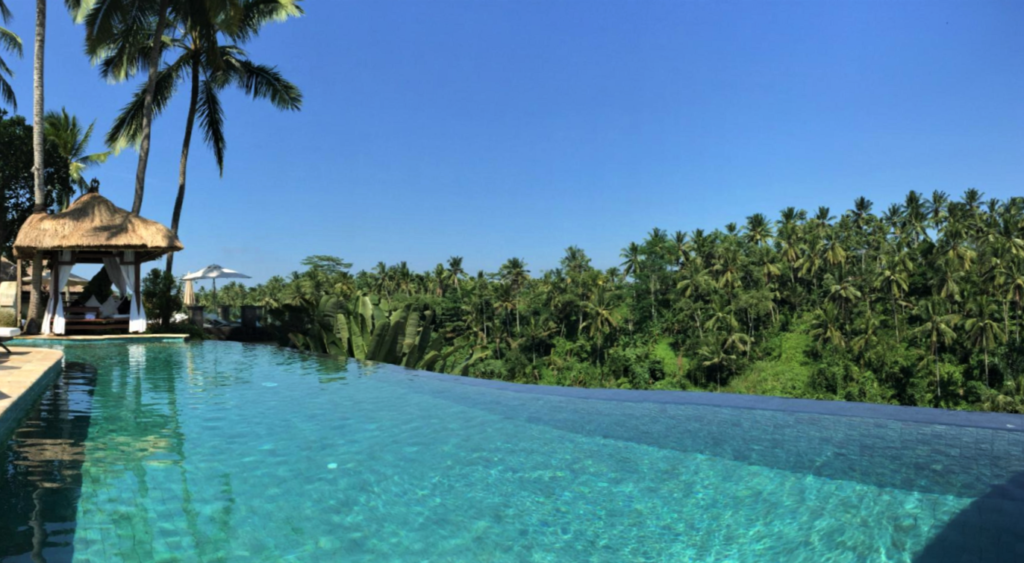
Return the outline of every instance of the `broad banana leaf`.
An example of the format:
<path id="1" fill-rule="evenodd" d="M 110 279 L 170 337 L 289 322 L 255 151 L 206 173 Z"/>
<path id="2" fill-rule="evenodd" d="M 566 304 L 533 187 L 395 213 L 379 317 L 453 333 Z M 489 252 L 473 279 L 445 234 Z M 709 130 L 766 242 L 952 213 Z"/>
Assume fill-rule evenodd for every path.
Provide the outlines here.
<path id="1" fill-rule="evenodd" d="M 363 319 L 363 335 L 365 339 L 373 330 L 373 305 L 368 297 L 362 294 L 361 296 L 357 297 L 358 305 L 358 310 Z"/>
<path id="2" fill-rule="evenodd" d="M 367 347 L 366 359 L 373 361 L 383 361 L 385 341 L 386 341 L 390 326 L 390 322 L 385 319 L 382 323 L 375 326 L 372 336 Z"/>
<path id="3" fill-rule="evenodd" d="M 349 320 L 350 324 L 350 338 L 353 357 L 359 360 L 367 360 L 367 342 L 364 338 L 364 329 L 356 324 L 365 322 L 364 318 L 360 315 L 356 315 Z"/>
<path id="4" fill-rule="evenodd" d="M 336 315 L 335 330 L 335 337 L 339 340 L 338 345 L 342 348 L 341 356 L 348 357 L 351 353 L 351 343 L 349 333 L 349 324 L 348 319 L 344 313 L 339 313 Z"/>

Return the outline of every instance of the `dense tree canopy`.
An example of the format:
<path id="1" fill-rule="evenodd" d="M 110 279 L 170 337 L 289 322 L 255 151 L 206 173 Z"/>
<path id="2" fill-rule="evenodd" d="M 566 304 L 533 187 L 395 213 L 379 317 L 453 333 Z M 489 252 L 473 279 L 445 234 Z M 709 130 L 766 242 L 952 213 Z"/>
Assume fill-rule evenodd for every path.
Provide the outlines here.
<path id="1" fill-rule="evenodd" d="M 759 213 L 719 230 L 670 233 L 657 228 L 621 250 L 622 265 L 602 271 L 594 268 L 583 249 L 569 246 L 559 268 L 533 274 L 524 259 L 511 258 L 497 272 L 469 274 L 458 255 L 424 273 L 412 272 L 404 262 L 351 274 L 345 262 L 327 257 L 309 258 L 306 270 L 248 289 L 235 284 L 220 291 L 222 302 L 264 305 L 284 338 L 301 348 L 466 375 L 545 384 L 670 389 L 706 389 L 916 405 L 1024 411 L 1024 357 L 1020 331 L 1024 318 L 1024 198 L 989 200 L 972 188 L 955 201 L 939 190 L 927 197 L 913 191 L 877 215 L 872 202 L 859 197 L 851 209 L 839 215 L 824 206 L 812 212 L 786 207 L 774 220 Z"/>
<path id="2" fill-rule="evenodd" d="M 21 225 L 32 212 L 34 204 L 34 193 L 32 129 L 23 116 L 10 117 L 0 109 L 0 253 L 10 258 L 14 240 Z M 71 189 L 70 167 L 67 159 L 63 157 L 57 145 L 51 141 L 46 144 L 44 179 L 46 190 L 46 206 L 51 207 L 55 201 L 55 194 L 67 192 Z"/>

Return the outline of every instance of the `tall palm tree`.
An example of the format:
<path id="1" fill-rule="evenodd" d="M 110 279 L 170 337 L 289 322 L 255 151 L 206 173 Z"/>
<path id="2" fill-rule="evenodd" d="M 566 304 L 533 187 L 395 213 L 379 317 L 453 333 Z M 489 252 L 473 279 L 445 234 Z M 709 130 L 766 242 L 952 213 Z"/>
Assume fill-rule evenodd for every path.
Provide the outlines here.
<path id="1" fill-rule="evenodd" d="M 584 304 L 590 314 L 590 336 L 596 339 L 598 349 L 597 354 L 599 363 L 602 356 L 604 340 L 608 333 L 618 326 L 618 318 L 610 298 L 610 292 L 600 285 L 595 292 L 591 295 L 591 299 Z"/>
<path id="2" fill-rule="evenodd" d="M 46 213 L 44 181 L 44 76 L 46 12 L 46 0 L 36 0 L 36 11 L 33 72 L 33 139 L 34 213 Z M 42 291 L 42 255 L 36 252 L 32 261 L 32 281 L 28 314 L 28 320 L 39 321 L 43 314 Z M 83 0 L 65 0 L 64 4 L 75 20 L 79 20 L 84 8 Z M 29 331 L 33 333 L 36 327 L 32 326 Z M 5 6 L 0 12 L 8 12 Z"/>
<path id="3" fill-rule="evenodd" d="M 13 77 L 13 72 L 1 57 L 0 60 L 0 100 L 8 104 L 16 111 L 17 107 L 16 98 L 13 89 L 4 76 Z M 1 25 L 0 28 L 0 50 L 6 50 L 13 53 L 19 58 L 23 55 L 22 44 L 20 37 Z M 6 24 L 14 17 L 3 0 L 0 0 L 0 22 Z"/>
<path id="4" fill-rule="evenodd" d="M 901 253 L 894 256 L 888 260 L 883 261 L 881 270 L 876 277 L 874 283 L 874 289 L 880 289 L 889 296 L 897 345 L 900 344 L 898 309 L 897 305 L 902 297 L 909 289 L 910 262 L 906 255 Z"/>
<path id="5" fill-rule="evenodd" d="M 947 345 L 953 341 L 956 335 L 953 329 L 958 324 L 960 317 L 955 314 L 944 313 L 941 301 L 935 300 L 927 300 L 918 307 L 922 318 L 922 324 L 913 332 L 924 336 L 928 342 L 935 371 L 937 396 L 941 398 L 941 384 L 937 352 L 939 344 Z"/>
<path id="6" fill-rule="evenodd" d="M 624 277 L 632 277 L 635 279 L 641 268 L 642 256 L 642 251 L 639 245 L 632 241 L 627 247 L 622 249 L 619 256 L 625 260 L 621 264 Z"/>
<path id="7" fill-rule="evenodd" d="M 102 77 L 114 81 L 124 81 L 144 69 L 148 72 L 144 86 L 138 149 L 139 157 L 136 173 L 132 213 L 137 214 L 141 211 L 145 187 L 145 178 L 148 164 L 158 73 L 165 43 L 164 31 L 175 15 L 190 13 L 190 8 L 195 7 L 194 14 L 208 11 L 207 3 L 196 0 L 88 0 L 91 5 L 82 15 L 86 28 L 86 52 L 100 68 Z"/>
<path id="8" fill-rule="evenodd" d="M 46 12 L 46 0 L 37 0 L 36 5 L 35 47 L 33 70 L 33 144 L 34 214 L 45 213 L 44 164 L 44 67 Z M 40 320 L 43 315 L 42 292 L 42 254 L 37 252 L 32 258 L 32 281 L 28 319 L 34 321 Z M 35 332 L 34 325 L 28 332 Z"/>
<path id="9" fill-rule="evenodd" d="M 444 297 L 445 287 L 446 270 L 443 264 L 438 263 L 432 273 L 431 278 L 436 287 L 435 290 L 436 297 Z"/>
<path id="10" fill-rule="evenodd" d="M 69 114 L 63 107 L 60 113 L 52 111 L 46 113 L 44 118 L 45 128 L 44 132 L 46 137 L 54 142 L 61 155 L 69 161 L 69 173 L 71 182 L 82 194 L 87 190 L 88 184 L 83 175 L 84 171 L 91 166 L 105 162 L 112 151 L 89 154 L 85 154 L 94 129 L 95 121 L 83 131 L 76 117 Z M 60 193 L 57 198 L 61 211 L 65 210 L 70 205 L 71 193 Z"/>
<path id="11" fill-rule="evenodd" d="M 188 81 L 190 95 L 179 165 L 178 191 L 172 215 L 171 229 L 177 236 L 186 188 L 186 173 L 193 129 L 197 117 L 206 142 L 213 152 L 222 176 L 226 143 L 220 91 L 233 84 L 254 99 L 266 99 L 279 109 L 296 111 L 301 108 L 302 94 L 296 86 L 287 80 L 273 67 L 249 61 L 241 45 L 259 33 L 260 29 L 271 22 L 299 16 L 304 13 L 295 0 L 225 0 L 218 13 L 212 14 L 206 10 L 182 10 L 174 23 L 175 33 L 166 39 L 169 47 L 178 53 L 178 57 L 164 66 L 157 76 L 152 111 L 154 118 L 165 108 L 179 83 Z M 139 90 L 133 99 L 124 107 L 107 136 L 108 145 L 120 147 L 143 142 L 147 91 Z M 169 253 L 166 262 L 166 272 L 171 273 L 175 253 Z"/>
<path id="12" fill-rule="evenodd" d="M 529 272 L 526 268 L 527 265 L 525 261 L 516 257 L 508 259 L 500 268 L 499 273 L 500 279 L 509 285 L 515 299 L 516 323 L 517 335 L 521 333 L 520 314 L 520 295 L 523 288 L 529 278 Z"/>
<path id="13" fill-rule="evenodd" d="M 983 350 L 985 367 L 986 386 L 991 386 L 989 376 L 989 351 L 996 346 L 998 342 L 1005 342 L 1006 336 L 998 321 L 998 310 L 995 304 L 990 302 L 987 298 L 981 297 L 974 302 L 968 309 L 969 317 L 964 324 L 966 341 L 972 346 Z"/>
<path id="14" fill-rule="evenodd" d="M 758 247 L 769 243 L 773 235 L 771 227 L 765 215 L 760 213 L 756 213 L 746 218 L 748 219 L 745 228 L 745 239 L 748 243 Z"/>
<path id="15" fill-rule="evenodd" d="M 452 256 L 447 260 L 448 268 L 448 278 L 455 287 L 457 291 L 457 293 L 461 295 L 461 289 L 459 283 L 459 279 L 465 277 L 466 273 L 462 265 L 463 257 L 459 256 Z"/>

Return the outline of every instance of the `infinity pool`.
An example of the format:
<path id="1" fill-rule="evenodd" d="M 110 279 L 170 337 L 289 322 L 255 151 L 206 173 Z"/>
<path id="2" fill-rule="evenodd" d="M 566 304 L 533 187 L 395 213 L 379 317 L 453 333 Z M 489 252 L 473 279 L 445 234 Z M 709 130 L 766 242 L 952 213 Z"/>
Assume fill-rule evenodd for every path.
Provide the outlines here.
<path id="1" fill-rule="evenodd" d="M 1024 416 L 966 417 L 909 409 L 866 409 L 832 404 L 848 416 L 821 415 L 822 404 L 675 393 L 609 392 L 528 387 L 420 373 L 390 366 L 347 363 L 263 346 L 208 342 L 189 344 L 67 344 L 65 373 L 0 451 L 0 561 L 118 561 L 573 562 L 577 561 L 884 562 L 1024 562 Z"/>

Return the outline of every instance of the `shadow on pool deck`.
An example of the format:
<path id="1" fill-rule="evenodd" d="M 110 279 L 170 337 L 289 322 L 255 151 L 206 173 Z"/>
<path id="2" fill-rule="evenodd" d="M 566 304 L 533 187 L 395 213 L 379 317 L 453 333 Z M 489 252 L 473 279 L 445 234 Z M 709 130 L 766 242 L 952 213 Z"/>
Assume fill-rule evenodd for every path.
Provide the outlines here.
<path id="1" fill-rule="evenodd" d="M 1024 561 L 1024 473 L 1019 473 L 1002 485 L 994 487 L 985 495 L 975 500 L 948 523 L 943 528 L 914 560 L 914 563 L 957 563 L 966 562 L 989 563 L 1016 563 Z"/>

